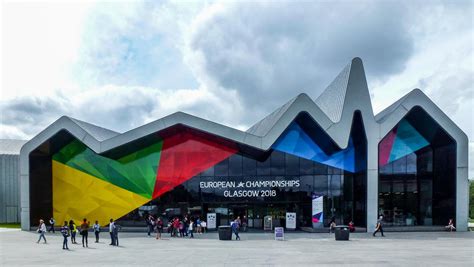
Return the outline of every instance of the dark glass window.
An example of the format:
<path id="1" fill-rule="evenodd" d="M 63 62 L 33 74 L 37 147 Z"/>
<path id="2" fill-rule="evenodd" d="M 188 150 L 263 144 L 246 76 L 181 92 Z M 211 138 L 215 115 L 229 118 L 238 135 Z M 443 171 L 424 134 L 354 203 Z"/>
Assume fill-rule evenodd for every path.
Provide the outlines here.
<path id="1" fill-rule="evenodd" d="M 277 151 L 274 151 L 271 156 L 270 158 L 271 160 L 271 175 L 285 175 L 285 154 Z"/>
<path id="2" fill-rule="evenodd" d="M 318 162 L 314 162 L 314 174 L 328 174 L 328 166 L 320 163 Z"/>
<path id="3" fill-rule="evenodd" d="M 241 176 L 242 174 L 242 156 L 240 155 L 234 155 L 229 158 L 229 175 L 232 176 Z"/>
<path id="4" fill-rule="evenodd" d="M 299 161 L 300 163 L 300 174 L 303 175 L 310 175 L 314 174 L 313 161 L 306 159 L 302 158 L 301 157 Z"/>
<path id="5" fill-rule="evenodd" d="M 446 225 L 448 218 L 455 218 L 455 180 L 456 182 L 455 171 L 456 146 L 454 141 L 440 128 L 432 120 L 432 125 L 423 129 L 422 125 L 426 126 L 431 118 L 425 117 L 421 126 L 416 121 L 411 123 L 416 130 L 427 139 L 430 144 L 383 166 L 379 166 L 379 213 L 383 214 L 388 226 Z M 403 153 L 402 150 L 396 153 Z"/>
<path id="6" fill-rule="evenodd" d="M 393 171 L 394 175 L 396 173 L 401 174 L 405 174 L 407 169 L 407 158 L 405 157 L 398 159 L 393 162 Z"/>
<path id="7" fill-rule="evenodd" d="M 289 154 L 285 154 L 286 168 L 286 175 L 299 175 L 300 168 L 299 163 L 299 158 L 295 156 Z"/>
<path id="8" fill-rule="evenodd" d="M 264 161 L 257 161 L 257 174 L 258 176 L 269 175 L 271 174 L 271 166 L 270 157 L 269 157 Z"/>
<path id="9" fill-rule="evenodd" d="M 342 189 L 343 179 L 342 181 L 343 176 L 341 175 L 330 175 L 330 192 L 329 192 L 331 196 L 339 196 L 342 194 L 341 189 Z"/>
<path id="10" fill-rule="evenodd" d="M 215 176 L 228 176 L 229 163 L 229 159 L 225 159 L 214 166 Z"/>
<path id="11" fill-rule="evenodd" d="M 313 186 L 314 179 L 312 175 L 306 175 L 300 177 L 300 184 L 299 191 L 307 193 L 308 197 L 311 192 L 312 192 L 314 187 Z"/>
<path id="12" fill-rule="evenodd" d="M 314 191 L 315 193 L 327 196 L 328 194 L 328 176 L 327 174 L 325 175 L 315 175 L 314 178 Z"/>
<path id="13" fill-rule="evenodd" d="M 248 176 L 255 176 L 257 173 L 257 164 L 256 160 L 250 158 L 244 157 L 243 158 L 243 175 Z"/>

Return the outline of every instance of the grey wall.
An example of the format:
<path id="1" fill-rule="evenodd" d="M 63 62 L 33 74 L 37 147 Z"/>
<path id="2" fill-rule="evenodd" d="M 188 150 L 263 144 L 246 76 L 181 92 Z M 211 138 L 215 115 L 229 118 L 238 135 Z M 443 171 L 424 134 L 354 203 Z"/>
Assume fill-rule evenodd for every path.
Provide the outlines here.
<path id="1" fill-rule="evenodd" d="M 3 154 L 5 155 L 0 155 L 0 223 L 20 223 L 20 202 L 19 179 L 20 178 L 19 171 L 19 155 L 7 155 Z"/>

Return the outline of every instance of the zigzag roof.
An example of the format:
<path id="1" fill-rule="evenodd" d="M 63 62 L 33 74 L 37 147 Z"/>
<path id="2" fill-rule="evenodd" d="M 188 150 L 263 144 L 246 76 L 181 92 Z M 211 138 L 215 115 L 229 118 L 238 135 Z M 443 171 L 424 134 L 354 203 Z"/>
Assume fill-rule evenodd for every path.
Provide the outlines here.
<path id="1" fill-rule="evenodd" d="M 159 132 L 175 125 L 181 125 L 205 132 L 260 150 L 268 150 L 287 127 L 300 113 L 306 112 L 326 131 L 339 147 L 343 148 L 347 147 L 354 111 L 360 111 L 363 119 L 367 139 L 379 140 L 384 136 L 415 106 L 420 106 L 431 116 L 459 143 L 467 143 L 467 136 L 423 93 L 419 89 L 415 89 L 387 108 L 374 117 L 363 66 L 361 58 L 354 58 L 318 98 L 314 101 L 306 94 L 300 94 L 257 123 L 245 132 L 182 112 L 177 112 L 142 126 L 123 133 L 119 133 L 65 116 L 60 118 L 25 144 L 22 149 L 22 155 L 27 155 L 36 148 L 62 130 L 66 130 L 97 153 L 102 153 L 154 133 Z"/>

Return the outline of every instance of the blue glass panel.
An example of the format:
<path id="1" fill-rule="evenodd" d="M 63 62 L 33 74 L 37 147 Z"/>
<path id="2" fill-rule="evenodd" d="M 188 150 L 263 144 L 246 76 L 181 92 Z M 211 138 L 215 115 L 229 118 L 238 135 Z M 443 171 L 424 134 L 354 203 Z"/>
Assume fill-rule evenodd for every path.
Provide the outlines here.
<path id="1" fill-rule="evenodd" d="M 355 173 L 355 149 L 351 138 L 349 144 L 347 148 L 329 155 L 324 152 L 319 145 L 314 142 L 295 121 L 293 122 L 272 147 L 274 149 L 280 151 L 327 165 Z"/>

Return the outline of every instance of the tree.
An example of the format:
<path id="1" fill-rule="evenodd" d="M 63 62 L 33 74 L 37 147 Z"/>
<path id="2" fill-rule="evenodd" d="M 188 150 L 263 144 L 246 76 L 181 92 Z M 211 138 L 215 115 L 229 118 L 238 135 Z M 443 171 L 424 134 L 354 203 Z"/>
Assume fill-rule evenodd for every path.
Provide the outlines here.
<path id="1" fill-rule="evenodd" d="M 474 219 L 474 180 L 470 180 L 469 200 L 469 217 L 472 219 Z"/>

